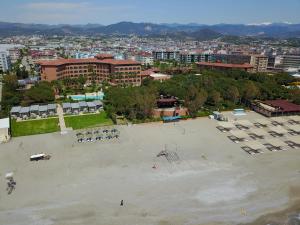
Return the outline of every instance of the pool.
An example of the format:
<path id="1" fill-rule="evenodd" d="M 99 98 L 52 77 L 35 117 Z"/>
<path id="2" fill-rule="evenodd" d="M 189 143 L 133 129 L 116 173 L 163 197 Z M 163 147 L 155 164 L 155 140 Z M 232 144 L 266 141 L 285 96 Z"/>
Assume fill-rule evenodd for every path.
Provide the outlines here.
<path id="1" fill-rule="evenodd" d="M 77 101 L 92 100 L 103 100 L 104 96 L 104 93 L 100 93 L 96 94 L 92 94 L 94 95 L 89 94 L 83 95 L 71 95 L 67 97 L 69 97 L 73 100 Z"/>

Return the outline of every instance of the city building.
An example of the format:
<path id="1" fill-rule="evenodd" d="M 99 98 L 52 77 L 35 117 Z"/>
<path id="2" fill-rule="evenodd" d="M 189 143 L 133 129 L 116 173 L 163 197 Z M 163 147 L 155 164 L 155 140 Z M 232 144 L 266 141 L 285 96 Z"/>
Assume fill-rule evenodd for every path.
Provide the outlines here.
<path id="1" fill-rule="evenodd" d="M 130 60 L 116 60 L 112 58 L 112 56 L 97 55 L 95 58 L 85 59 L 63 59 L 48 61 L 41 61 L 37 63 L 40 65 L 41 80 L 50 81 L 55 80 L 59 80 L 67 78 L 77 78 L 81 75 L 87 78 L 87 83 L 91 83 L 93 80 L 97 83 L 106 82 L 116 85 L 128 85 L 139 86 L 141 83 L 141 64 L 138 62 Z"/>
<path id="2" fill-rule="evenodd" d="M 180 53 L 179 51 L 153 51 L 152 53 L 154 61 L 155 60 L 174 60 L 179 61 Z"/>
<path id="3" fill-rule="evenodd" d="M 212 54 L 210 60 L 210 62 L 224 63 L 229 64 L 246 64 L 244 63 L 250 64 L 251 58 L 252 57 L 248 55 L 238 54 Z"/>
<path id="4" fill-rule="evenodd" d="M 21 56 L 21 50 L 19 48 L 15 47 L 16 48 L 12 48 L 8 50 L 10 59 L 11 59 L 12 64 L 13 63 L 17 62 L 17 60 L 19 60 Z"/>
<path id="5" fill-rule="evenodd" d="M 140 52 L 134 56 L 135 60 L 139 62 L 143 65 L 151 65 L 149 66 L 153 65 L 153 61 L 154 62 L 152 54 L 147 52 Z"/>
<path id="6" fill-rule="evenodd" d="M 282 55 L 280 58 L 280 67 L 284 69 L 291 68 L 300 68 L 300 55 Z"/>
<path id="7" fill-rule="evenodd" d="M 251 55 L 251 58 L 250 63 L 253 67 L 253 72 L 265 72 L 267 71 L 268 63 L 268 57 L 263 55 Z"/>
<path id="8" fill-rule="evenodd" d="M 200 70 L 235 70 L 241 70 L 245 71 L 250 72 L 253 70 L 253 66 L 249 64 L 232 64 L 220 63 L 202 62 L 198 62 L 197 65 Z"/>
<path id="9" fill-rule="evenodd" d="M 7 71 L 11 69 L 11 62 L 9 57 L 7 53 L 8 52 L 0 52 L 0 71 L 6 72 Z"/>

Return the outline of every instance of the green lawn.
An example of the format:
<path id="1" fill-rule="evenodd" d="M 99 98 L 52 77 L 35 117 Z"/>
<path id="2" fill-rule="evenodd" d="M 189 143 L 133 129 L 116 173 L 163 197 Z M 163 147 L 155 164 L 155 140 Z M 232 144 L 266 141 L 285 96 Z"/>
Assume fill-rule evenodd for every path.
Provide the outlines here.
<path id="1" fill-rule="evenodd" d="M 12 129 L 12 136 L 14 137 L 31 135 L 38 134 L 49 133 L 59 131 L 58 120 L 58 118 L 51 118 L 47 119 L 35 120 L 27 121 L 23 121 L 17 122 L 14 120 L 12 120 L 12 125 L 11 123 Z"/>
<path id="2" fill-rule="evenodd" d="M 92 127 L 108 125 L 112 125 L 113 123 L 111 119 L 107 117 L 106 112 L 102 112 L 99 114 L 91 114 L 75 116 L 64 116 L 66 127 L 72 127 L 74 130 L 79 129 L 87 128 Z"/>

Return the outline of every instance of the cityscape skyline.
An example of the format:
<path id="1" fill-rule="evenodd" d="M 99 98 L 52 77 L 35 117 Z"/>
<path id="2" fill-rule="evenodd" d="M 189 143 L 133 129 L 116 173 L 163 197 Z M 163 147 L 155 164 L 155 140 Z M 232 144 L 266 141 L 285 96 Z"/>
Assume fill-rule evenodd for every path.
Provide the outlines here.
<path id="1" fill-rule="evenodd" d="M 209 25 L 222 23 L 233 24 L 266 24 L 275 22 L 300 23 L 300 16 L 297 12 L 300 7 L 300 1 L 296 0 L 288 0 L 283 3 L 279 0 L 262 2 L 257 0 L 249 2 L 238 2 L 231 0 L 217 0 L 213 2 L 208 2 L 192 0 L 187 4 L 184 2 L 167 0 L 163 1 L 156 0 L 149 2 L 143 2 L 136 0 L 127 0 L 123 1 L 119 0 L 90 0 L 84 1 L 78 0 L 72 1 L 68 0 L 60 1 L 13 0 L 8 2 L 3 2 L 0 11 L 0 21 L 11 22 L 33 23 L 54 24 L 86 24 L 91 23 L 107 25 L 123 21 L 138 22 L 165 23 L 178 23 L 183 24 L 194 23 L 205 24 Z M 12 13 L 16 16 L 11 17 Z"/>

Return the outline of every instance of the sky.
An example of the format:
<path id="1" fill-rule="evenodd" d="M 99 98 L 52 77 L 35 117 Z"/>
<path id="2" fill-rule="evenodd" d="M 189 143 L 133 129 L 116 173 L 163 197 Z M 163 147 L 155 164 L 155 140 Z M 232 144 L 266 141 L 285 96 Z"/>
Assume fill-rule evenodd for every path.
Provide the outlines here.
<path id="1" fill-rule="evenodd" d="M 0 21 L 11 22 L 34 23 L 57 24 L 81 24 L 94 23 L 106 25 L 122 21 L 141 22 L 164 23 L 180 23 L 184 24 L 189 23 L 212 24 L 226 23 L 235 24 L 256 24 L 268 22 L 279 22 L 300 23 L 300 0 L 7 0 L 1 0 L 0 7 Z"/>

